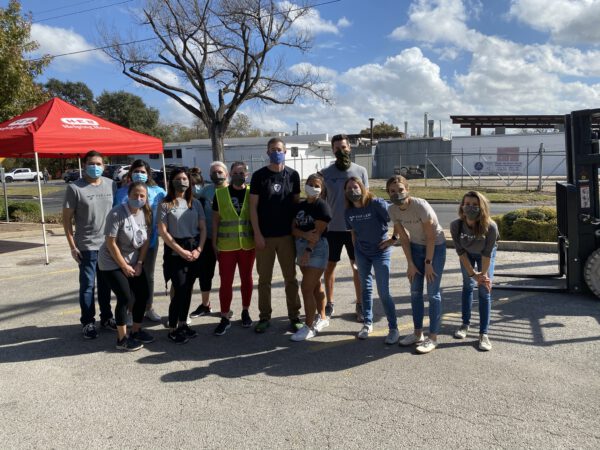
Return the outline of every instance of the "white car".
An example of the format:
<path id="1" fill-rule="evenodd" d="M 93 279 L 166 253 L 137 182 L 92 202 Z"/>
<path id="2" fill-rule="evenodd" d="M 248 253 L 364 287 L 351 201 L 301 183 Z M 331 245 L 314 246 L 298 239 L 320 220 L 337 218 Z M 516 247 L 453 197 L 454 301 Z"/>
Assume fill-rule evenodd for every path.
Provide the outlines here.
<path id="1" fill-rule="evenodd" d="M 28 168 L 16 168 L 9 172 L 5 173 L 5 179 L 6 183 L 10 183 L 14 181 L 37 181 L 38 178 L 43 179 L 43 173 L 34 171 Z"/>

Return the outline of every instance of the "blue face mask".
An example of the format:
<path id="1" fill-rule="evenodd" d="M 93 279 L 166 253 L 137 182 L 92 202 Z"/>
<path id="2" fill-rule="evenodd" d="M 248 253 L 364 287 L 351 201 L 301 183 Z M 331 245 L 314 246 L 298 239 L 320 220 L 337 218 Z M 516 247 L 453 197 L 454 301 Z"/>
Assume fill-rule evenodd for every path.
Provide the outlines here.
<path id="1" fill-rule="evenodd" d="M 143 199 L 128 199 L 128 205 L 133 208 L 137 208 L 138 209 L 143 207 L 146 203 L 147 202 Z"/>
<path id="2" fill-rule="evenodd" d="M 143 183 L 147 182 L 148 178 L 148 175 L 144 173 L 133 173 L 131 178 L 133 182 L 143 182 Z"/>
<path id="3" fill-rule="evenodd" d="M 86 173 L 89 177 L 93 179 L 97 179 L 102 175 L 103 171 L 103 167 L 93 164 L 91 164 L 86 166 Z"/>
<path id="4" fill-rule="evenodd" d="M 193 195 L 195 198 L 199 198 L 202 192 L 203 187 L 200 185 L 194 185 L 193 188 Z"/>
<path id="5" fill-rule="evenodd" d="M 269 155 L 270 161 L 273 164 L 283 164 L 285 161 L 285 153 L 281 153 L 276 151 L 272 151 Z"/>

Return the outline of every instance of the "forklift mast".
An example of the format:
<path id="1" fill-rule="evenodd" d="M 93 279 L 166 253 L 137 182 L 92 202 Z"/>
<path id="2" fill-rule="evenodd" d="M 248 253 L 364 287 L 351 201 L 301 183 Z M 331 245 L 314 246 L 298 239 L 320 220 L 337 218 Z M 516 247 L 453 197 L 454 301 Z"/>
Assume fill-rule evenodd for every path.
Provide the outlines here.
<path id="1" fill-rule="evenodd" d="M 565 116 L 565 141 L 567 176 L 567 182 L 556 182 L 556 193 L 559 261 L 560 271 L 566 275 L 567 291 L 572 293 L 591 292 L 600 295 L 593 284 L 600 283 L 600 221 L 600 200 L 598 182 L 598 170 L 600 166 L 599 140 L 600 136 L 600 109 L 575 111 Z"/>

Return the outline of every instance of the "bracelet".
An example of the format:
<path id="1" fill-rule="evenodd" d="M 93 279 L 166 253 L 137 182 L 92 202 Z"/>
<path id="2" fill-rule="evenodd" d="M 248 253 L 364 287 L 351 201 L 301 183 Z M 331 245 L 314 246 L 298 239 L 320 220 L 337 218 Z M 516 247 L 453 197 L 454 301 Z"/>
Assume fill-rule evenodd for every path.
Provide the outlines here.
<path id="1" fill-rule="evenodd" d="M 137 261 L 136 265 L 139 264 L 139 265 L 143 265 L 143 261 Z"/>

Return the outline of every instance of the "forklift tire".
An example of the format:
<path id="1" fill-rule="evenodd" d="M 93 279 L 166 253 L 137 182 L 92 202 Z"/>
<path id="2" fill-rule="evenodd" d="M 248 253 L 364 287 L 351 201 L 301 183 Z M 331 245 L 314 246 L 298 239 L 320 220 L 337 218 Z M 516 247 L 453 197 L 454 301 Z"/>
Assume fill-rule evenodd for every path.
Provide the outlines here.
<path id="1" fill-rule="evenodd" d="M 596 249 L 588 258 L 585 264 L 584 269 L 584 277 L 587 284 L 590 289 L 596 296 L 600 298 L 600 249 Z"/>

